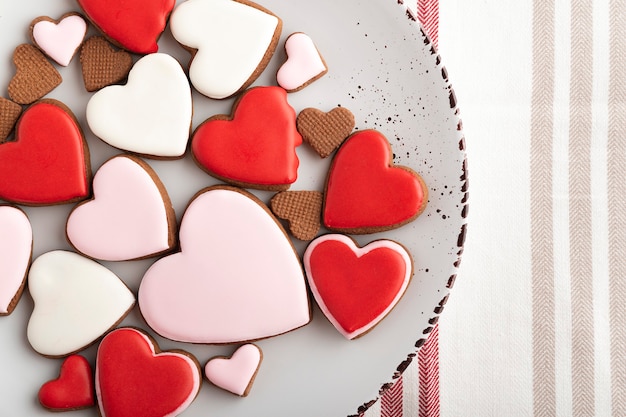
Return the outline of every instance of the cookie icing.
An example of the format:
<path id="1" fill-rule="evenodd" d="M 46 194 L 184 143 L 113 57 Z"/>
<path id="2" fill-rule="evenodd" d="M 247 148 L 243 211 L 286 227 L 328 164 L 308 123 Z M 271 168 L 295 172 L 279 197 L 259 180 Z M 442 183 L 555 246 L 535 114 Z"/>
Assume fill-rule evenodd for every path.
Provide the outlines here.
<path id="1" fill-rule="evenodd" d="M 40 404 L 44 407 L 53 411 L 69 411 L 92 407 L 95 405 L 95 396 L 93 374 L 90 364 L 85 357 L 78 355 L 71 355 L 65 359 L 61 367 L 59 377 L 43 384 L 38 393 L 38 397 Z"/>
<path id="2" fill-rule="evenodd" d="M 247 396 L 262 361 L 262 353 L 259 347 L 253 344 L 247 344 L 238 348 L 231 357 L 215 357 L 209 360 L 205 367 L 205 375 L 208 380 L 216 386 L 239 396 Z"/>
<path id="3" fill-rule="evenodd" d="M 84 19 L 80 16 L 76 14 L 68 14 L 61 18 L 58 23 L 47 20 L 41 20 L 35 23 L 32 28 L 32 37 L 37 46 L 61 66 L 68 66 L 71 60 L 84 39 L 87 29 L 87 25 Z"/>
<path id="4" fill-rule="evenodd" d="M 338 331 L 348 339 L 354 339 L 369 331 L 383 319 L 396 305 L 406 290 L 412 275 L 412 258 L 404 247 L 395 242 L 387 240 L 374 241 L 360 248 L 347 235 L 331 234 L 319 237 L 308 246 L 303 257 L 303 261 L 311 291 L 321 310 Z"/>
<path id="5" fill-rule="evenodd" d="M 210 118 L 199 126 L 193 133 L 191 147 L 193 156 L 197 163 L 210 174 L 225 181 L 252 188 L 273 189 L 286 189 L 296 180 L 299 161 L 295 148 L 302 144 L 302 138 L 296 128 L 296 112 L 289 104 L 285 90 L 279 87 L 255 87 L 246 91 L 235 104 L 232 116 L 220 115 Z"/>
<path id="6" fill-rule="evenodd" d="M 310 36 L 304 33 L 297 32 L 290 35 L 285 42 L 285 50 L 288 57 L 285 63 L 282 64 L 277 73 L 277 83 L 291 93 L 297 91 L 326 74 L 328 70 L 322 57 Z"/>
<path id="7" fill-rule="evenodd" d="M 12 311 L 20 296 L 26 279 L 26 275 L 31 258 L 33 238 L 32 228 L 29 220 L 25 213 L 16 207 L 0 205 L 0 315 L 7 315 Z"/>
<path id="8" fill-rule="evenodd" d="M 157 41 L 165 28 L 169 15 L 174 7 L 176 0 L 78 0 L 78 3 L 93 23 L 109 38 L 125 49 L 140 54 L 147 54 L 157 52 L 158 48 Z"/>
<path id="9" fill-rule="evenodd" d="M 151 167 L 136 157 L 121 155 L 106 161 L 95 174 L 93 182 L 94 199 L 80 204 L 71 212 L 67 221 L 66 232 L 69 242 L 80 252 L 90 257 L 102 260 L 119 261 L 144 258 L 168 251 L 174 244 L 175 217 L 171 204 L 164 187 Z"/>
<path id="10" fill-rule="evenodd" d="M 87 121 L 94 134 L 112 146 L 124 150 L 147 156 L 162 158 L 178 158 L 184 155 L 190 134 L 192 115 L 192 103 L 191 90 L 186 75 L 177 60 L 167 54 L 157 53 L 142 57 L 131 69 L 126 86 L 113 85 L 106 87 L 94 94 L 89 101 L 86 110 Z"/>
<path id="11" fill-rule="evenodd" d="M 0 176 L 3 180 L 0 184 L 0 199 L 27 205 L 47 205 L 79 201 L 89 196 L 91 172 L 89 162 L 89 152 L 80 127 L 69 109 L 57 100 L 46 99 L 36 103 L 26 109 L 19 120 L 16 129 L 16 141 L 8 141 L 0 144 Z"/>
<path id="12" fill-rule="evenodd" d="M 188 353 L 169 351 L 160 351 L 153 340 L 138 329 L 130 328 L 121 328 L 113 331 L 104 337 L 98 348 L 95 374 L 97 398 L 101 417 L 147 416 L 162 417 L 176 416 L 183 412 L 194 400 L 200 388 L 201 378 L 198 364 Z"/>
<path id="13" fill-rule="evenodd" d="M 44 356 L 59 357 L 74 353 L 89 345 L 123 319 L 133 306 L 135 301 L 133 294 L 115 274 L 100 264 L 72 252 L 59 250 L 45 253 L 37 258 L 32 264 L 28 276 L 28 286 L 35 305 L 27 327 L 27 337 L 33 349 Z"/>
<path id="14" fill-rule="evenodd" d="M 368 233 L 387 230 L 399 227 L 415 219 L 425 208 L 428 196 L 428 190 L 420 176 L 408 168 L 393 165 L 391 148 L 389 142 L 380 132 L 373 130 L 364 130 L 353 134 L 341 146 L 333 159 L 327 178 L 323 216 L 323 222 L 329 230 L 353 233 Z"/>
<path id="15" fill-rule="evenodd" d="M 201 93 L 211 98 L 220 99 L 231 96 L 243 89 L 254 81 L 253 75 L 262 71 L 275 49 L 282 26 L 281 20 L 256 4 L 246 1 L 222 0 L 187 0 L 176 7 L 169 22 L 174 38 L 184 46 L 195 51 L 189 70 L 189 74 L 192 85 Z"/>
<path id="16" fill-rule="evenodd" d="M 305 281 L 298 257 L 284 231 L 260 201 L 247 192 L 229 187 L 213 187 L 201 191 L 189 205 L 182 219 L 179 236 L 181 252 L 163 258 L 152 265 L 145 274 L 140 285 L 138 299 L 142 314 L 149 326 L 162 336 L 177 341 L 218 344 L 251 341 L 284 333 L 305 325 L 310 319 L 308 297 Z"/>

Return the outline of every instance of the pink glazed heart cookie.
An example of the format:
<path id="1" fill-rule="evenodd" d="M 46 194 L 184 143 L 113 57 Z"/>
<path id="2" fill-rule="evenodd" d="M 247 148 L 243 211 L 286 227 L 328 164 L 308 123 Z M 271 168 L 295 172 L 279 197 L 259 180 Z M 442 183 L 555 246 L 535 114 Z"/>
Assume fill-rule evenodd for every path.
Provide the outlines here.
<path id="1" fill-rule="evenodd" d="M 24 212 L 16 207 L 5 205 L 0 205 L 0 317 L 11 313 L 17 304 L 22 294 L 32 253 L 33 235 L 30 221 Z"/>
<path id="2" fill-rule="evenodd" d="M 166 189 L 150 166 L 137 157 L 122 155 L 113 158 L 104 163 L 96 173 L 93 182 L 94 198 L 75 207 L 68 218 L 66 232 L 69 242 L 80 252 L 89 257 L 102 260 L 119 261 L 141 259 L 162 254 L 172 249 L 175 243 L 175 231 L 176 227 L 175 214 Z"/>
<path id="3" fill-rule="evenodd" d="M 218 387 L 237 395 L 244 397 L 248 395 L 259 369 L 262 359 L 262 352 L 260 348 L 253 344 L 247 344 L 238 348 L 231 357 L 215 357 L 210 359 L 205 366 L 205 376 L 211 383 Z"/>
<path id="4" fill-rule="evenodd" d="M 201 373 L 199 364 L 191 354 L 181 351 L 161 351 L 155 341 L 142 331 L 132 328 L 119 328 L 106 335 L 98 347 L 96 362 L 96 390 L 101 417 L 156 417 L 177 416 L 188 408 L 198 394 L 201 384 Z"/>
<path id="5" fill-rule="evenodd" d="M 40 388 L 38 395 L 39 402 L 44 407 L 52 411 L 70 411 L 93 407 L 95 404 L 95 394 L 93 377 L 93 373 L 90 365 L 85 357 L 78 355 L 71 355 L 65 359 L 61 366 L 60 373 L 58 378 L 47 382 Z"/>
<path id="6" fill-rule="evenodd" d="M 200 191 L 192 200 L 182 219 L 179 234 L 180 252 L 161 259 L 152 265 L 145 274 L 140 285 L 138 298 L 141 312 L 148 325 L 160 335 L 173 340 L 195 343 L 224 344 L 256 340 L 285 333 L 305 325 L 310 321 L 309 301 L 303 272 L 297 255 L 283 228 L 258 199 L 248 192 L 233 187 L 217 186 Z"/>
<path id="7" fill-rule="evenodd" d="M 38 47 L 48 56 L 62 66 L 68 66 L 71 60 L 82 43 L 87 31 L 87 24 L 81 15 L 77 13 L 69 13 L 64 15 L 57 21 L 47 17 L 39 17 L 32 22 L 30 28 L 32 41 Z"/>
<path id="8" fill-rule="evenodd" d="M 330 234 L 316 239 L 306 249 L 303 259 L 308 281 L 312 292 L 321 310 L 340 333 L 348 339 L 354 339 L 368 332 L 382 320 L 391 311 L 401 298 L 409 284 L 413 271 L 412 258 L 405 248 L 397 243 L 387 240 L 374 241 L 363 247 L 357 247 L 353 240 L 344 235 Z"/>
<path id="9" fill-rule="evenodd" d="M 288 56 L 287 60 L 279 69 L 277 73 L 277 81 L 279 85 L 289 92 L 294 92 L 299 91 L 320 78 L 328 72 L 327 65 L 310 37 L 306 34 L 298 32 L 290 35 L 285 42 L 285 50 Z"/>

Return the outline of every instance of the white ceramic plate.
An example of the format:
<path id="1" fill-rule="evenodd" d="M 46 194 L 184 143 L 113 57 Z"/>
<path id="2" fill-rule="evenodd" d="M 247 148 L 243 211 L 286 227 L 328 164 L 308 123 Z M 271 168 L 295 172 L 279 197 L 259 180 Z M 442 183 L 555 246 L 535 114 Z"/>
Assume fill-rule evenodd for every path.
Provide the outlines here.
<path id="1" fill-rule="evenodd" d="M 395 163 L 409 166 L 421 174 L 431 190 L 428 209 L 414 222 L 396 231 L 357 237 L 361 244 L 380 238 L 391 238 L 407 246 L 415 259 L 415 275 L 404 297 L 387 318 L 371 332 L 356 340 L 346 341 L 315 308 L 312 323 L 296 331 L 257 343 L 264 350 L 264 361 L 249 397 L 239 398 L 205 383 L 198 397 L 184 416 L 243 416 L 256 415 L 343 416 L 355 414 L 360 406 L 377 398 L 381 385 L 391 381 L 398 366 L 412 355 L 441 310 L 458 267 L 465 232 L 466 188 L 465 154 L 456 101 L 440 59 L 406 9 L 398 0 L 334 0 L 298 1 L 262 0 L 261 4 L 280 16 L 284 23 L 280 47 L 257 85 L 275 85 L 275 72 L 286 57 L 281 46 L 288 34 L 298 31 L 310 34 L 328 64 L 329 74 L 288 98 L 297 111 L 309 106 L 329 110 L 339 104 L 354 111 L 359 129 L 376 128 L 389 138 L 395 155 Z M 27 290 L 11 316 L 0 317 L 0 415 L 48 416 L 35 400 L 40 385 L 57 376 L 61 361 L 41 357 L 32 350 L 24 335 L 33 304 Z M 30 20 L 43 15 L 55 18 L 79 8 L 73 0 L 0 1 L 0 85 L 6 87 L 15 71 L 11 62 L 13 48 L 27 41 Z M 49 95 L 66 103 L 81 121 L 89 144 L 94 172 L 107 158 L 120 153 L 92 135 L 85 122 L 85 106 L 90 96 L 83 88 L 78 58 L 60 70 L 65 82 Z M 179 220 L 189 199 L 200 189 L 217 182 L 197 168 L 189 156 L 177 161 L 150 161 L 169 191 Z M 63 230 L 71 205 L 61 206 L 25 209 L 35 229 L 34 257 L 53 249 L 70 249 Z M 303 144 L 298 150 L 301 161 L 299 179 L 292 190 L 322 190 L 328 164 Z M 154 260 L 106 264 L 136 292 L 143 273 Z M 177 343 L 156 337 L 162 349 L 180 348 L 192 352 L 202 364 L 214 355 L 229 355 L 235 347 L 200 346 Z M 229 113 L 233 100 L 213 101 L 196 94 L 194 98 L 194 126 L 215 113 Z M 160 51 L 170 53 L 186 66 L 190 55 L 174 42 L 168 28 L 159 42 Z M 146 328 L 136 309 L 121 324 Z M 96 409 L 74 412 L 72 416 L 97 416 Z M 92 346 L 83 353 L 93 362 L 96 346 Z M 255 193 L 267 202 L 271 193 Z M 297 248 L 301 253 L 305 245 L 298 242 Z"/>

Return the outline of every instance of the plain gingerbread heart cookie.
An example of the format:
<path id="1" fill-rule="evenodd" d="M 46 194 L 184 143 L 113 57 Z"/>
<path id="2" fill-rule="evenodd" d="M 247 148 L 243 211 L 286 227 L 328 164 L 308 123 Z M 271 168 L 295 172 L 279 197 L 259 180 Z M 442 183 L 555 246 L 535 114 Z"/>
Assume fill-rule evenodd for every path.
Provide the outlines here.
<path id="1" fill-rule="evenodd" d="M 90 365 L 85 357 L 78 355 L 71 355 L 64 360 L 60 370 L 59 377 L 43 384 L 38 393 L 38 398 L 40 403 L 43 407 L 52 411 L 72 411 L 91 407 L 95 406 L 95 394 L 93 377 L 93 373 Z"/>
<path id="2" fill-rule="evenodd" d="M 330 156 L 345 140 L 352 132 L 355 127 L 355 119 L 353 113 L 348 109 L 344 107 L 336 107 L 328 112 L 313 108 L 304 108 L 298 115 L 296 121 L 298 130 L 301 134 L 304 141 L 310 145 L 323 159 Z"/>
<path id="3" fill-rule="evenodd" d="M 389 142 L 380 132 L 373 130 L 365 130 L 352 134 L 338 150 L 334 157 L 327 177 L 323 213 L 323 223 L 329 230 L 355 234 L 362 234 L 380 232 L 400 227 L 412 221 L 420 215 L 426 207 L 428 196 L 428 190 L 421 176 L 407 167 L 395 166 L 392 160 L 393 156 Z"/>
<path id="4" fill-rule="evenodd" d="M 155 341 L 142 331 L 132 328 L 119 328 L 105 336 L 99 346 L 96 359 L 96 390 L 101 417 L 124 417 L 135 416 L 152 417 L 177 416 L 188 408 L 198 394 L 201 384 L 201 371 L 196 359 L 189 353 L 181 351 L 161 351 Z"/>
<path id="5" fill-rule="evenodd" d="M 172 15 L 170 25 L 174 38 L 193 53 L 189 69 L 189 75 L 192 85 L 201 93 L 211 98 L 220 99 L 232 96 L 248 87 L 263 71 L 269 62 L 277 46 L 282 28 L 282 20 L 268 10 L 250 1 L 244 0 L 187 0 L 176 7 Z"/>
<path id="6" fill-rule="evenodd" d="M 174 211 L 166 189 L 152 168 L 140 159 L 129 155 L 121 155 L 112 158 L 103 164 L 95 174 L 93 182 L 93 200 L 83 202 L 74 208 L 68 218 L 66 228 L 67 237 L 71 245 L 85 255 L 92 258 L 110 261 L 120 261 L 141 259 L 162 254 L 172 249 L 175 243 L 176 220 Z"/>
<path id="7" fill-rule="evenodd" d="M 104 87 L 120 82 L 127 78 L 129 72 L 133 64 L 132 56 L 127 52 L 123 50 L 115 50 L 113 46 L 102 36 L 93 36 L 86 40 L 81 48 L 80 55 L 80 60 L 84 85 L 87 92 L 93 92 L 99 90 Z"/>
<path id="8" fill-rule="evenodd" d="M 303 257 L 303 261 L 309 284 L 315 299 L 323 313 L 341 334 L 348 339 L 354 339 L 368 332 L 385 318 L 398 302 L 408 286 L 413 272 L 411 256 L 405 248 L 395 242 L 387 240 L 378 240 L 359 248 L 353 240 L 344 235 L 331 234 L 317 238 L 307 248 Z"/>
<path id="9" fill-rule="evenodd" d="M 30 104 L 40 99 L 60 85 L 62 81 L 61 75 L 47 59 L 39 49 L 32 45 L 28 44 L 21 44 L 15 50 L 13 56 L 13 62 L 16 68 L 16 73 L 10 81 L 8 88 L 9 97 L 15 102 L 19 104 Z"/>
<path id="10" fill-rule="evenodd" d="M 233 187 L 217 186 L 202 190 L 191 202 L 182 218 L 179 235 L 181 252 L 160 259 L 149 268 L 141 281 L 138 298 L 141 312 L 148 325 L 159 334 L 172 340 L 195 343 L 223 344 L 257 340 L 285 333 L 306 325 L 310 320 L 309 302 L 304 276 L 298 255 L 284 230 L 263 204 L 250 193 Z"/>

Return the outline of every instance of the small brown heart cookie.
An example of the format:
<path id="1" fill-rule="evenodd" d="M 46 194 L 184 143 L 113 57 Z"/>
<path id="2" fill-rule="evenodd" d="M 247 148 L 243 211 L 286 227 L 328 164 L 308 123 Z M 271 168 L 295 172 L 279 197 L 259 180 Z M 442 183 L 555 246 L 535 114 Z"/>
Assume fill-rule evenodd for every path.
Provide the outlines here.
<path id="1" fill-rule="evenodd" d="M 13 129 L 22 111 L 22 107 L 18 104 L 12 101 L 2 97 L 0 97 L 0 143 L 6 140 Z"/>
<path id="2" fill-rule="evenodd" d="M 16 68 L 16 73 L 9 83 L 8 92 L 11 99 L 15 102 L 21 104 L 30 104 L 43 97 L 59 85 L 62 81 L 61 75 L 47 59 L 39 49 L 32 45 L 28 44 L 21 44 L 15 50 L 13 56 L 13 61 Z"/>
<path id="3" fill-rule="evenodd" d="M 99 90 L 104 87 L 123 81 L 127 76 L 133 64 L 131 55 L 127 52 L 122 50 L 115 50 L 113 46 L 103 37 L 97 35 L 86 40 L 81 48 L 80 57 L 84 84 L 87 91 L 91 92 Z"/>
<path id="4" fill-rule="evenodd" d="M 340 146 L 343 141 L 350 135 L 355 126 L 355 118 L 351 111 L 343 107 L 337 107 L 326 113 L 314 108 L 307 108 L 301 111 L 297 118 L 297 128 L 305 141 L 323 158 L 327 157 Z"/>
<path id="5" fill-rule="evenodd" d="M 289 226 L 289 229 L 293 236 L 301 240 L 312 240 L 317 234 L 321 226 L 321 214 L 323 198 L 323 193 L 314 191 L 284 191 L 274 195 L 270 202 L 270 207 L 273 213 L 278 217 L 287 221 Z"/>

